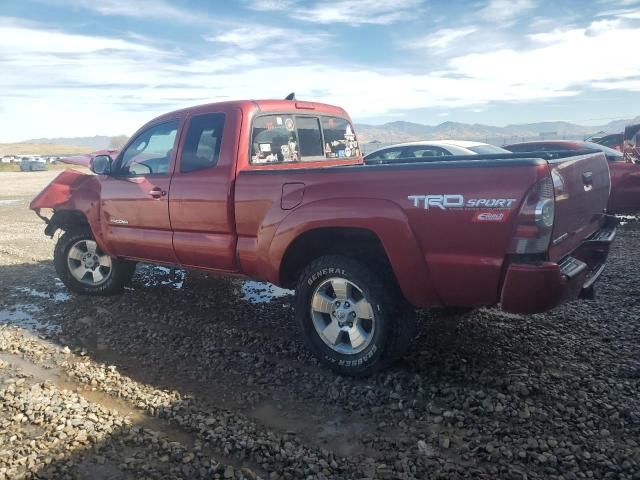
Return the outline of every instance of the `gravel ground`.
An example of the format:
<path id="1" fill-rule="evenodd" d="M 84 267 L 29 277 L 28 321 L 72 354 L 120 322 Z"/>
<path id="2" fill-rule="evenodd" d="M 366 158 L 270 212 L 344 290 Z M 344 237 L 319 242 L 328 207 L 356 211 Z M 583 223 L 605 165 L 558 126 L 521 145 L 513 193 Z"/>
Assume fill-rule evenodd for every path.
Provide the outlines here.
<path id="1" fill-rule="evenodd" d="M 458 316 L 437 312 L 422 313 L 420 337 L 408 355 L 395 367 L 362 381 L 338 377 L 321 368 L 303 347 L 294 324 L 291 293 L 262 284 L 140 265 L 130 288 L 120 297 L 90 298 L 71 295 L 56 278 L 50 259 L 54 242 L 43 236 L 43 224 L 27 209 L 29 200 L 56 172 L 0 174 L 0 451 L 0 479 L 43 478 L 140 479 L 146 478 L 305 479 L 458 479 L 640 479 L 640 271 L 637 256 L 640 246 L 640 224 L 631 217 L 621 229 L 595 300 L 571 303 L 546 314 L 524 317 L 486 308 Z"/>

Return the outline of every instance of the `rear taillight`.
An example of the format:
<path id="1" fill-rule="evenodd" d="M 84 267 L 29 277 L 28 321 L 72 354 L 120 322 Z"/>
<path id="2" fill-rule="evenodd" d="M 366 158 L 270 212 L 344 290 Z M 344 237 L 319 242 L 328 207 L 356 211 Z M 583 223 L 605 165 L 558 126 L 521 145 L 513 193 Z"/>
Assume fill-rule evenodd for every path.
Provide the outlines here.
<path id="1" fill-rule="evenodd" d="M 550 244 L 555 214 L 555 200 L 554 185 L 551 177 L 544 177 L 532 187 L 524 201 L 517 216 L 515 233 L 510 246 L 509 252 L 513 254 L 534 254 L 546 252 Z"/>

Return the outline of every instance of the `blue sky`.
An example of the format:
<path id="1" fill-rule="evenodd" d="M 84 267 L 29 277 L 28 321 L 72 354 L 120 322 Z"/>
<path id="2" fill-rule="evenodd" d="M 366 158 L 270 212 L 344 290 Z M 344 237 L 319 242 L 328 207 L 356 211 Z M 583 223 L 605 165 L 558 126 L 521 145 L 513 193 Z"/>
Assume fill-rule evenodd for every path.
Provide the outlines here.
<path id="1" fill-rule="evenodd" d="M 369 0 L 306 1 L 302 0 L 188 1 L 146 0 L 3 0 L 0 7 L 0 142 L 39 137 L 129 134 L 155 115 L 186 106 L 229 99 L 252 98 L 282 98 L 293 90 L 299 98 L 335 103 L 346 108 L 357 122 L 376 123 L 403 120 L 432 124 L 454 121 L 500 125 L 549 120 L 563 120 L 593 125 L 640 114 L 640 62 L 637 55 L 640 36 L 640 0 L 479 0 L 475 1 Z"/>

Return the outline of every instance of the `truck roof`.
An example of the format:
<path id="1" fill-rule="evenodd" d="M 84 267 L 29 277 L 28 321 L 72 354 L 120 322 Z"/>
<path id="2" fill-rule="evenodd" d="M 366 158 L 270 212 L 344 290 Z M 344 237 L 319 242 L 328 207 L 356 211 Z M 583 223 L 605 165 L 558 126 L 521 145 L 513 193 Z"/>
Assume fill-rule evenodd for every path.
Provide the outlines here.
<path id="1" fill-rule="evenodd" d="M 262 112 L 296 112 L 309 114 L 320 113 L 339 116 L 350 119 L 349 115 L 343 108 L 323 103 L 310 101 L 294 100 L 260 99 L 262 100 L 236 100 L 220 102 L 215 102 L 193 106 L 172 111 L 156 117 L 148 123 L 152 123 L 160 119 L 170 117 L 174 117 L 178 114 L 182 114 L 197 113 L 201 111 L 209 111 L 213 108 L 224 110 L 228 110 L 236 107 L 247 113 L 256 110 Z"/>

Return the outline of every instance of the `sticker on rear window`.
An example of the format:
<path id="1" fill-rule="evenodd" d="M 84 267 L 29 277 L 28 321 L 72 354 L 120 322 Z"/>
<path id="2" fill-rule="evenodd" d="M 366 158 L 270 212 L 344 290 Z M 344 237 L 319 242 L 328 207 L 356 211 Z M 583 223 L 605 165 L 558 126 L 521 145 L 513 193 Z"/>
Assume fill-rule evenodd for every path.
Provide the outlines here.
<path id="1" fill-rule="evenodd" d="M 291 118 L 287 118 L 285 121 L 285 128 L 289 131 L 293 131 L 295 126 L 293 121 Z"/>

